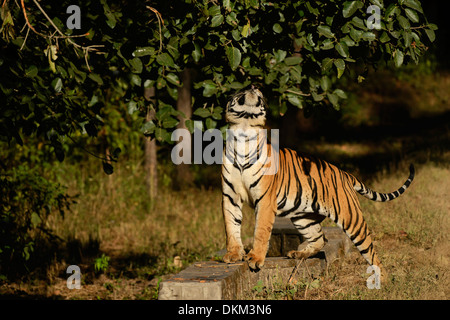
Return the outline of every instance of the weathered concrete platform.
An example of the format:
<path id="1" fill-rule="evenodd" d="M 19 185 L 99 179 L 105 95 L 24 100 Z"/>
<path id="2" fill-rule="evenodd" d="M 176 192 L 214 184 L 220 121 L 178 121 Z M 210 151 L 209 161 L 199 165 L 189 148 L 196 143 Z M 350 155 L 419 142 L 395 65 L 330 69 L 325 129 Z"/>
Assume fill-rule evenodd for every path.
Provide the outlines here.
<path id="1" fill-rule="evenodd" d="M 287 283 L 290 278 L 298 278 L 320 273 L 325 270 L 327 265 L 340 256 L 344 255 L 354 246 L 347 237 L 338 227 L 324 228 L 325 235 L 328 241 L 323 250 L 316 255 L 302 262 L 298 260 L 285 258 L 285 254 L 290 250 L 296 250 L 301 243 L 301 236 L 288 219 L 277 219 L 273 229 L 268 255 L 263 268 L 257 272 L 251 271 L 245 261 L 233 264 L 228 264 L 216 261 L 207 261 L 195 263 L 169 279 L 160 283 L 159 300 L 221 300 L 240 299 L 260 281 L 266 286 L 270 286 L 274 283 Z"/>

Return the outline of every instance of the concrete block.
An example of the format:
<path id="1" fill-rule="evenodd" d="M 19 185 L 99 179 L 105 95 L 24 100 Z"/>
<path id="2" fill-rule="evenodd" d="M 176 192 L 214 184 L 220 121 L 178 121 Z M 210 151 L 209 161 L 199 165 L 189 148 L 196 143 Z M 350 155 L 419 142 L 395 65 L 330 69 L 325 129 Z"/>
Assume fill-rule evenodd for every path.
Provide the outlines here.
<path id="1" fill-rule="evenodd" d="M 220 300 L 241 299 L 245 298 L 247 293 L 259 282 L 266 286 L 272 286 L 276 283 L 287 283 L 294 272 L 294 279 L 318 275 L 326 269 L 327 265 L 350 250 L 353 245 L 346 235 L 336 227 L 323 229 L 328 241 L 324 248 L 315 256 L 303 261 L 281 257 L 267 257 L 263 268 L 257 272 L 250 270 L 246 262 L 231 264 L 215 261 L 204 261 L 193 264 L 171 278 L 160 283 L 159 300 Z M 299 238 L 286 227 L 280 229 L 288 231 L 275 233 L 274 242 L 277 246 L 279 252 L 285 252 L 287 245 L 296 246 L 293 250 L 297 249 L 295 240 L 289 239 L 290 236 Z M 227 251 L 222 250 L 217 255 L 223 256 Z"/>

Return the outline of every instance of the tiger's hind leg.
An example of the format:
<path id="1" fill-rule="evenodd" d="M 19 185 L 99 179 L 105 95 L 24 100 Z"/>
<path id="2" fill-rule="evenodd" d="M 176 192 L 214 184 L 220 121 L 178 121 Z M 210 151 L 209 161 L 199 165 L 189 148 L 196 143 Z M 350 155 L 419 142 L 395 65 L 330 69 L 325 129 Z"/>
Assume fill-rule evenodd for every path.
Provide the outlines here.
<path id="1" fill-rule="evenodd" d="M 311 214 L 309 217 L 293 218 L 291 220 L 294 225 L 307 243 L 306 247 L 298 251 L 293 250 L 293 251 L 288 252 L 287 256 L 290 258 L 301 259 L 305 259 L 309 257 L 313 256 L 319 252 L 324 246 L 326 242 L 320 222 L 325 218 L 317 214 Z"/>

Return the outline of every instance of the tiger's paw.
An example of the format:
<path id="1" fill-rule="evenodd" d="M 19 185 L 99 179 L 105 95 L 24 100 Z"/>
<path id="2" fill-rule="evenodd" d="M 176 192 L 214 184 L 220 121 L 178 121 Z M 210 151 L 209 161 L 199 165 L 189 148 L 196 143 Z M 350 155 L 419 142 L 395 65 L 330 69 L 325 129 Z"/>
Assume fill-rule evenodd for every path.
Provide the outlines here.
<path id="1" fill-rule="evenodd" d="M 245 253 L 246 252 L 242 249 L 243 250 L 238 250 L 230 252 L 227 252 L 223 257 L 223 261 L 226 263 L 234 263 L 238 261 L 242 261 L 244 257 Z"/>
<path id="2" fill-rule="evenodd" d="M 264 255 L 258 255 L 253 252 L 253 250 L 252 250 L 245 256 L 245 259 L 248 263 L 249 267 L 253 270 L 257 270 L 261 269 L 264 265 L 265 257 Z"/>
<path id="3" fill-rule="evenodd" d="M 311 256 L 311 254 L 305 250 L 303 250 L 297 251 L 293 250 L 288 252 L 287 257 L 293 259 L 306 259 Z"/>

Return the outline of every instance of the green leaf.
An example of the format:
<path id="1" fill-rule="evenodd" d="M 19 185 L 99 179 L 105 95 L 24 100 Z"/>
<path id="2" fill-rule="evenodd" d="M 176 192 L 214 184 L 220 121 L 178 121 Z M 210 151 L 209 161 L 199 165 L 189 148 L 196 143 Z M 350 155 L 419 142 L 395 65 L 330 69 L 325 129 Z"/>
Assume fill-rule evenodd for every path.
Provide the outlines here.
<path id="1" fill-rule="evenodd" d="M 239 49 L 231 46 L 226 48 L 226 54 L 229 61 L 230 66 L 233 71 L 236 70 L 239 65 L 241 61 L 241 53 Z"/>
<path id="2" fill-rule="evenodd" d="M 333 63 L 333 59 L 332 59 L 328 57 L 326 58 L 322 61 L 321 68 L 323 72 L 326 72 L 327 71 L 332 67 Z"/>
<path id="3" fill-rule="evenodd" d="M 154 121 L 148 121 L 141 127 L 140 132 L 141 132 L 146 136 L 150 135 L 155 131 L 156 125 L 152 122 Z"/>
<path id="4" fill-rule="evenodd" d="M 384 7 L 383 2 L 382 0 L 369 0 L 372 4 L 377 5 L 379 8 L 383 8 Z"/>
<path id="5" fill-rule="evenodd" d="M 187 129 L 188 129 L 190 133 L 193 133 L 194 131 L 194 121 L 193 121 L 189 119 L 188 119 L 186 120 L 185 121 L 185 125 Z"/>
<path id="6" fill-rule="evenodd" d="M 302 61 L 303 60 L 302 57 L 292 56 L 291 57 L 285 58 L 284 61 L 286 65 L 291 66 L 300 64 Z"/>
<path id="7" fill-rule="evenodd" d="M 222 118 L 222 114 L 223 108 L 221 107 L 216 107 L 215 109 L 214 107 L 212 118 L 213 116 L 213 119 L 217 120 L 221 120 Z"/>
<path id="8" fill-rule="evenodd" d="M 409 8 L 406 8 L 405 11 L 406 16 L 413 22 L 416 23 L 420 22 L 419 21 L 419 17 L 416 11 L 413 10 Z"/>
<path id="9" fill-rule="evenodd" d="M 131 74 L 130 79 L 130 83 L 136 86 L 141 86 L 142 79 L 141 78 L 141 77 L 136 74 Z"/>
<path id="10" fill-rule="evenodd" d="M 380 37 L 380 41 L 383 43 L 385 43 L 389 41 L 390 39 L 388 34 L 386 33 L 388 32 L 383 31 L 383 32 Z"/>
<path id="11" fill-rule="evenodd" d="M 357 42 L 361 39 L 363 32 L 363 31 L 355 29 L 356 28 L 351 28 L 350 32 L 350 36 L 353 40 Z"/>
<path id="12" fill-rule="evenodd" d="M 200 46 L 195 42 L 194 43 L 194 50 L 192 52 L 192 56 L 195 62 L 199 62 L 199 61 L 202 56 L 202 54 Z"/>
<path id="13" fill-rule="evenodd" d="M 325 39 L 322 43 L 320 47 L 320 49 L 325 50 L 329 50 L 334 48 L 334 44 L 332 40 L 333 39 L 326 38 L 328 39 Z"/>
<path id="14" fill-rule="evenodd" d="M 435 31 L 434 33 L 433 29 L 424 29 L 430 41 L 433 42 L 435 39 Z"/>
<path id="15" fill-rule="evenodd" d="M 211 114 L 209 110 L 204 108 L 198 108 L 192 113 L 195 115 L 199 116 L 203 118 L 208 118 Z"/>
<path id="16" fill-rule="evenodd" d="M 335 109 L 338 109 L 339 108 L 339 104 L 338 103 L 339 99 L 337 95 L 333 93 L 327 93 L 327 96 L 329 100 Z"/>
<path id="17" fill-rule="evenodd" d="M 280 24 L 276 23 L 275 23 L 272 28 L 274 32 L 279 34 L 280 33 L 284 30 L 283 29 Z"/>
<path id="18" fill-rule="evenodd" d="M 155 130 L 155 137 L 158 141 L 162 142 L 164 141 L 168 143 L 172 143 L 171 138 L 171 134 L 168 133 L 166 129 L 158 127 Z"/>
<path id="19" fill-rule="evenodd" d="M 309 33 L 311 34 L 308 34 L 307 38 L 307 42 L 312 46 L 314 47 L 316 45 L 313 40 L 313 34 Z"/>
<path id="20" fill-rule="evenodd" d="M 365 32 L 363 32 L 362 37 L 362 39 L 369 41 L 372 41 L 376 39 L 376 37 L 374 33 L 369 31 Z"/>
<path id="21" fill-rule="evenodd" d="M 134 58 L 130 60 L 129 61 L 129 62 L 132 68 L 131 72 L 136 73 L 141 73 L 143 69 L 143 64 L 140 58 Z"/>
<path id="22" fill-rule="evenodd" d="M 102 85 L 103 85 L 103 79 L 100 77 L 101 76 L 95 73 L 91 73 L 87 76 L 92 80 L 95 81 L 97 84 Z"/>
<path id="23" fill-rule="evenodd" d="M 386 10 L 385 15 L 385 16 L 387 19 L 396 14 L 399 14 L 400 12 L 399 8 L 398 7 L 395 3 L 391 3 Z"/>
<path id="24" fill-rule="evenodd" d="M 315 8 L 312 7 L 309 1 L 308 2 L 307 0 L 306 5 L 308 12 L 309 12 L 315 15 L 316 16 L 320 15 L 319 14 L 319 9 Z"/>
<path id="25" fill-rule="evenodd" d="M 405 47 L 409 47 L 412 41 L 412 32 L 410 31 L 405 31 L 404 33 L 403 31 L 403 36 Z"/>
<path id="26" fill-rule="evenodd" d="M 337 95 L 339 98 L 343 99 L 347 99 L 347 95 L 346 94 L 343 90 L 339 89 L 335 89 L 333 92 L 333 94 Z"/>
<path id="27" fill-rule="evenodd" d="M 403 29 L 408 29 L 410 28 L 410 24 L 408 20 L 404 17 L 400 15 L 398 17 L 398 21 L 400 25 Z"/>
<path id="28" fill-rule="evenodd" d="M 242 37 L 247 38 L 250 34 L 250 21 L 242 28 L 241 35 Z"/>
<path id="29" fill-rule="evenodd" d="M 360 29 L 367 30 L 367 26 L 365 25 L 363 20 L 357 16 L 354 16 L 351 21 L 352 21 L 353 25 L 359 28 Z"/>
<path id="30" fill-rule="evenodd" d="M 213 28 L 218 26 L 222 24 L 224 20 L 224 16 L 221 14 L 217 15 L 216 15 L 212 18 L 211 23 L 211 27 L 213 27 Z"/>
<path id="31" fill-rule="evenodd" d="M 61 78 L 57 77 L 59 78 L 54 79 L 52 82 L 52 86 L 54 90 L 56 93 L 60 93 L 63 85 Z"/>
<path id="32" fill-rule="evenodd" d="M 287 94 L 288 101 L 293 105 L 299 108 L 302 108 L 302 100 L 298 95 L 294 94 Z"/>
<path id="33" fill-rule="evenodd" d="M 347 18 L 351 16 L 359 9 L 363 7 L 363 3 L 360 1 L 345 1 L 343 5 L 343 11 L 342 9 L 343 17 L 346 18 Z"/>
<path id="34" fill-rule="evenodd" d="M 335 46 L 336 51 L 343 57 L 345 58 L 349 56 L 349 51 L 348 47 L 345 43 L 345 42 L 342 41 L 338 43 Z"/>
<path id="35" fill-rule="evenodd" d="M 404 56 L 403 52 L 399 50 L 396 50 L 394 53 L 394 62 L 396 67 L 400 67 L 403 64 Z"/>
<path id="36" fill-rule="evenodd" d="M 283 50 L 280 49 L 275 52 L 274 53 L 275 58 L 278 63 L 283 61 L 285 58 L 287 54 L 287 52 Z"/>
<path id="37" fill-rule="evenodd" d="M 138 47 L 132 54 L 133 57 L 139 57 L 151 55 L 154 55 L 155 51 L 156 50 L 152 47 Z"/>
<path id="38" fill-rule="evenodd" d="M 103 6 L 104 12 L 107 19 L 106 22 L 111 29 L 115 29 L 114 28 L 116 24 L 116 20 L 115 16 L 111 11 L 108 4 L 107 5 L 106 1 L 101 1 Z"/>
<path id="39" fill-rule="evenodd" d="M 220 15 L 221 11 L 220 6 L 218 5 L 217 5 L 210 7 L 208 10 L 208 12 L 210 16 L 215 16 Z"/>
<path id="40" fill-rule="evenodd" d="M 206 128 L 209 129 L 215 129 L 217 124 L 217 121 L 212 120 L 214 119 L 208 118 L 207 118 L 205 122 L 206 124 Z"/>
<path id="41" fill-rule="evenodd" d="M 175 64 L 173 58 L 167 53 L 161 53 L 161 54 L 157 56 L 156 60 L 160 65 L 169 67 L 174 68 L 175 68 Z"/>
<path id="42" fill-rule="evenodd" d="M 423 12 L 420 1 L 416 0 L 406 0 L 404 1 L 404 5 L 405 5 L 421 13 L 423 13 Z"/>
<path id="43" fill-rule="evenodd" d="M 312 96 L 314 101 L 318 102 L 323 100 L 324 96 L 320 94 L 316 94 L 318 93 L 314 91 L 311 91 L 311 96 Z"/>
<path id="44" fill-rule="evenodd" d="M 323 91 L 328 91 L 328 90 L 331 86 L 331 81 L 328 76 L 323 76 L 320 81 L 320 84 Z"/>
<path id="45" fill-rule="evenodd" d="M 31 65 L 30 67 L 26 69 L 25 76 L 30 78 L 34 78 L 38 73 L 38 69 L 35 65 Z"/>
<path id="46" fill-rule="evenodd" d="M 168 128 L 172 128 L 178 125 L 179 121 L 180 120 L 175 119 L 172 117 L 168 117 L 162 121 L 162 126 L 167 129 Z"/>
<path id="47" fill-rule="evenodd" d="M 208 82 L 204 82 L 203 85 L 204 89 L 203 92 L 203 96 L 206 97 L 210 97 L 214 95 L 217 91 L 218 90 L 217 87 L 212 81 L 208 80 Z"/>
<path id="48" fill-rule="evenodd" d="M 170 74 L 167 74 L 166 78 L 168 82 L 173 84 L 177 86 L 179 86 L 181 85 L 180 80 L 177 74 L 173 73 L 168 73 Z"/>
<path id="49" fill-rule="evenodd" d="M 132 100 L 128 102 L 127 107 L 128 114 L 132 114 L 138 110 L 137 103 L 134 101 Z"/>
<path id="50" fill-rule="evenodd" d="M 334 35 L 334 33 L 332 33 L 330 27 L 326 25 L 321 25 L 317 27 L 317 29 L 319 34 L 324 36 L 328 38 L 332 38 Z"/>
<path id="51" fill-rule="evenodd" d="M 334 62 L 334 64 L 338 72 L 338 78 L 340 78 L 343 74 L 345 70 L 345 64 L 344 60 L 340 59 L 336 59 Z"/>
<path id="52" fill-rule="evenodd" d="M 232 9 L 230 4 L 230 0 L 223 0 L 223 5 L 227 11 L 231 11 Z"/>

